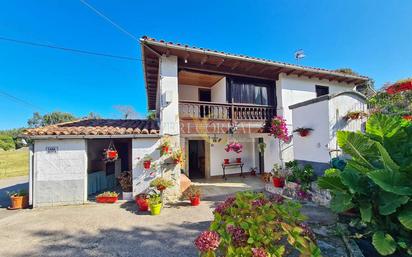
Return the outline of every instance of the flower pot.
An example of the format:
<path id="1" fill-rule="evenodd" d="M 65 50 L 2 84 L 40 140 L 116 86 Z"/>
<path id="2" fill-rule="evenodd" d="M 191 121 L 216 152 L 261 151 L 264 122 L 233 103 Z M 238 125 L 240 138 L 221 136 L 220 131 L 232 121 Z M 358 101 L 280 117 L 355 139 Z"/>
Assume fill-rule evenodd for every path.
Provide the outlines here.
<path id="1" fill-rule="evenodd" d="M 113 203 L 117 202 L 118 198 L 119 197 L 111 196 L 113 197 L 106 196 L 102 196 L 100 197 L 96 197 L 96 202 L 99 203 Z"/>
<path id="2" fill-rule="evenodd" d="M 148 211 L 149 205 L 148 199 L 144 198 L 136 197 L 136 203 L 139 208 L 139 211 Z"/>
<path id="3" fill-rule="evenodd" d="M 27 208 L 28 206 L 28 196 L 13 196 L 11 197 L 10 198 L 11 202 L 11 206 L 10 209 L 20 209 Z"/>
<path id="4" fill-rule="evenodd" d="M 200 196 L 195 196 L 190 198 L 191 206 L 198 206 L 200 203 Z"/>
<path id="5" fill-rule="evenodd" d="M 237 163 L 241 163 L 242 162 L 241 158 L 236 158 L 236 161 Z"/>
<path id="6" fill-rule="evenodd" d="M 118 152 L 114 150 L 108 150 L 106 154 L 108 159 L 113 159 L 117 158 L 118 154 Z"/>
<path id="7" fill-rule="evenodd" d="M 133 192 L 122 192 L 122 199 L 128 201 L 129 201 L 133 200 Z"/>
<path id="8" fill-rule="evenodd" d="M 159 215 L 161 211 L 162 203 L 158 203 L 160 204 L 150 204 L 150 209 L 151 215 Z"/>
<path id="9" fill-rule="evenodd" d="M 169 147 L 167 146 L 162 146 L 161 151 L 161 155 L 164 155 L 168 153 L 169 151 Z"/>
<path id="10" fill-rule="evenodd" d="M 151 165 L 151 161 L 149 160 L 145 160 L 143 163 L 144 169 L 150 169 Z"/>
<path id="11" fill-rule="evenodd" d="M 229 159 L 224 159 L 224 164 L 229 164 Z"/>
<path id="12" fill-rule="evenodd" d="M 309 135 L 309 130 L 300 130 L 299 133 L 301 137 L 305 137 Z"/>
<path id="13" fill-rule="evenodd" d="M 273 177 L 273 183 L 275 187 L 279 188 L 283 188 L 285 184 L 285 179 L 283 178 Z"/>

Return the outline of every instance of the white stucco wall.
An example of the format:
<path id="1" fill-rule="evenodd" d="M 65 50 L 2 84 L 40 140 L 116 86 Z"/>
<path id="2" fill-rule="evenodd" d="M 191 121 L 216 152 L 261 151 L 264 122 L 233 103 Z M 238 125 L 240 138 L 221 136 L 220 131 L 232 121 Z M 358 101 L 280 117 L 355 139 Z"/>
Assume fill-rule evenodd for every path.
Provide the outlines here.
<path id="1" fill-rule="evenodd" d="M 158 163 L 160 155 L 160 153 L 157 149 L 160 144 L 160 138 L 140 138 L 138 139 L 133 139 L 132 144 L 132 156 L 133 178 L 133 194 L 136 195 L 143 192 L 148 188 L 150 183 L 156 176 L 160 175 L 159 171 L 153 170 L 145 170 L 143 167 L 143 158 L 147 155 L 153 158 L 153 163 Z"/>
<path id="2" fill-rule="evenodd" d="M 367 112 L 367 105 L 365 100 L 355 95 L 348 95 L 344 94 L 333 98 L 329 102 L 329 127 L 330 132 L 329 136 L 330 138 L 329 147 L 332 151 L 332 149 L 339 149 L 337 143 L 336 132 L 340 130 L 349 131 L 361 131 L 363 125 L 366 121 L 366 118 L 361 119 L 357 120 L 351 120 L 347 122 L 342 119 L 348 112 L 353 111 L 360 111 Z"/>
<path id="3" fill-rule="evenodd" d="M 331 82 L 327 80 L 311 79 L 304 77 L 298 77 L 294 75 L 287 76 L 285 73 L 281 73 L 276 84 L 277 108 L 277 114 L 283 116 L 287 121 L 289 132 L 293 131 L 292 116 L 292 111 L 288 108 L 291 105 L 311 99 L 316 98 L 316 85 L 329 87 L 329 92 L 330 94 L 352 90 L 356 86 L 352 84 Z M 288 144 L 283 144 L 282 149 L 284 161 L 289 161 L 294 159 L 293 148 L 294 141 L 293 140 Z"/>
<path id="4" fill-rule="evenodd" d="M 179 100 L 188 101 L 199 101 L 199 96 L 198 92 L 200 87 L 189 85 L 184 85 L 180 84 L 179 87 Z"/>
<path id="5" fill-rule="evenodd" d="M 35 140 L 34 147 L 34 201 L 33 203 L 35 207 L 39 206 L 83 203 L 87 201 L 87 158 L 86 149 L 87 145 L 85 139 L 75 139 L 51 140 Z M 57 147 L 57 153 L 48 153 L 47 147 Z"/>
<path id="6" fill-rule="evenodd" d="M 301 137 L 298 132 L 293 134 L 294 150 L 294 158 L 298 160 L 302 160 L 315 162 L 328 163 L 329 161 L 329 152 L 328 148 L 329 140 L 329 107 L 328 109 L 329 101 L 323 101 L 293 109 L 293 129 L 296 129 L 300 127 L 312 128 L 310 135 L 306 137 Z"/>
<path id="7" fill-rule="evenodd" d="M 227 102 L 226 95 L 226 77 L 224 77 L 211 87 L 211 100 L 212 102 L 221 103 L 225 103 Z"/>
<path id="8" fill-rule="evenodd" d="M 163 135 L 167 134 L 170 135 L 179 135 L 180 131 L 179 120 L 179 111 L 178 76 L 178 71 L 177 56 L 172 56 L 166 57 L 165 55 L 160 58 L 159 69 L 159 78 L 160 76 L 159 89 L 161 102 L 160 111 L 160 134 Z M 166 97 L 168 94 L 170 98 L 170 103 L 166 103 Z"/>

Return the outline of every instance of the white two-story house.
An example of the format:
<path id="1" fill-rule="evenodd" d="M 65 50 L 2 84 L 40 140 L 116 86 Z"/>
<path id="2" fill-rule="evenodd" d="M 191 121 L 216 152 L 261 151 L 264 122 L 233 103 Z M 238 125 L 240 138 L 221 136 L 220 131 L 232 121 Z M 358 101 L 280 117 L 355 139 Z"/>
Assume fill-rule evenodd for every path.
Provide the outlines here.
<path id="1" fill-rule="evenodd" d="M 258 172 L 269 172 L 274 164 L 295 159 L 321 167 L 327 164 L 335 138 L 334 131 L 345 128 L 338 120 L 347 112 L 356 109 L 366 110 L 365 98 L 355 91 L 357 86 L 363 86 L 369 81 L 367 77 L 311 67 L 307 67 L 228 53 L 143 37 L 141 43 L 148 109 L 156 112 L 156 120 L 116 120 L 110 119 L 84 120 L 28 130 L 24 135 L 35 140 L 30 155 L 30 203 L 34 206 L 84 203 L 99 191 L 116 185 L 116 176 L 122 171 L 133 170 L 133 191 L 135 195 L 147 189 L 151 180 L 157 176 L 168 176 L 177 183 L 170 191 L 171 195 L 178 195 L 181 170 L 190 178 L 196 179 L 222 176 L 224 168 L 227 175 L 240 172 L 240 165 L 222 166 L 224 159 L 229 159 L 229 163 L 236 163 L 236 157 L 241 159 L 243 173 L 255 167 Z M 287 143 L 280 143 L 267 133 L 272 118 L 277 115 L 286 118 L 290 134 L 297 125 L 314 128 L 313 136 L 306 139 L 294 137 Z M 184 165 L 167 162 L 158 149 L 166 135 L 171 140 L 173 149 L 182 149 L 186 159 Z M 114 162 L 104 162 L 100 153 L 110 145 L 115 145 L 120 158 Z M 224 147 L 233 141 L 242 144 L 242 153 L 227 152 Z M 156 167 L 150 170 L 143 168 L 143 157 L 150 155 Z M 359 129 L 359 125 L 349 125 L 352 130 Z M 263 142 L 266 146 L 263 152 L 259 150 Z"/>

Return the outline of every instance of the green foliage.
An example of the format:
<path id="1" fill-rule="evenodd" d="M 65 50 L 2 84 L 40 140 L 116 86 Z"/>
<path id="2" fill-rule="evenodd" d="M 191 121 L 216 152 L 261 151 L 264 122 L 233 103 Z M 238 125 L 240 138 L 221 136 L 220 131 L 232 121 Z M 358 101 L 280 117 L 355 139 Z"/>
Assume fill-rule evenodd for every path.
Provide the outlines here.
<path id="1" fill-rule="evenodd" d="M 12 149 L 18 149 L 25 146 L 24 142 L 23 142 L 21 137 L 20 139 L 20 136 L 23 132 L 26 129 L 22 128 L 16 128 L 14 129 L 4 130 L 0 130 L 0 137 L 3 136 L 8 136 L 12 137 L 15 147 Z M 2 148 L 1 145 L 0 148 Z M 26 140 L 27 142 L 27 139 Z"/>
<path id="2" fill-rule="evenodd" d="M 67 122 L 76 120 L 77 118 L 73 115 L 69 113 L 61 112 L 54 112 L 43 115 L 37 112 L 35 112 L 34 114 L 33 112 L 33 117 L 28 120 L 28 125 L 30 128 L 34 128 L 44 126 L 51 125 L 59 123 Z"/>
<path id="3" fill-rule="evenodd" d="M 152 111 L 148 111 L 147 115 L 147 119 L 150 120 L 156 120 L 156 111 L 150 110 Z"/>
<path id="4" fill-rule="evenodd" d="M 6 151 L 10 150 L 15 149 L 15 143 L 12 137 L 7 135 L 0 135 L 0 149 L 2 149 Z"/>
<path id="5" fill-rule="evenodd" d="M 291 182 L 294 182 L 299 183 L 304 190 L 310 187 L 310 184 L 313 180 L 314 174 L 313 167 L 309 164 L 302 167 L 304 168 L 300 168 L 297 161 L 295 160 L 285 163 L 285 167 L 292 173 L 288 176 L 287 180 Z"/>
<path id="6" fill-rule="evenodd" d="M 216 256 L 237 257 L 241 256 L 250 257 L 254 256 L 252 252 L 253 249 L 262 251 L 268 256 L 276 257 L 293 255 L 296 256 L 297 251 L 302 256 L 314 257 L 321 256 L 320 251 L 316 244 L 314 235 L 308 226 L 303 223 L 305 218 L 300 212 L 300 205 L 292 201 L 272 201 L 266 198 L 264 194 L 252 192 L 238 192 L 234 198 L 228 198 L 225 202 L 218 205 L 214 213 L 214 220 L 211 224 L 209 230 L 217 232 L 220 237 L 220 242 L 218 248 L 214 251 L 210 251 L 201 253 L 201 257 L 210 256 Z"/>
<path id="7" fill-rule="evenodd" d="M 149 195 L 149 203 L 150 205 L 154 205 L 161 204 L 162 203 L 162 199 L 161 194 L 155 193 L 153 193 Z"/>
<path id="8" fill-rule="evenodd" d="M 392 114 L 397 115 L 412 114 L 412 91 L 407 91 L 395 94 L 388 94 L 383 90 L 368 99 L 368 106 L 373 109 L 377 112 L 385 114 Z"/>
<path id="9" fill-rule="evenodd" d="M 333 196 L 330 208 L 337 212 L 341 212 L 351 209 L 357 209 L 360 214 L 360 222 L 367 226 L 368 233 L 373 234 L 372 243 L 381 255 L 388 255 L 393 253 L 397 250 L 406 252 L 412 255 L 412 124 L 403 122 L 400 117 L 375 114 L 367 122 L 365 134 L 350 132 L 339 131 L 337 136 L 339 145 L 345 153 L 352 157 L 343 171 L 333 170 L 328 170 L 323 177 L 318 179 L 319 187 L 330 190 Z"/>

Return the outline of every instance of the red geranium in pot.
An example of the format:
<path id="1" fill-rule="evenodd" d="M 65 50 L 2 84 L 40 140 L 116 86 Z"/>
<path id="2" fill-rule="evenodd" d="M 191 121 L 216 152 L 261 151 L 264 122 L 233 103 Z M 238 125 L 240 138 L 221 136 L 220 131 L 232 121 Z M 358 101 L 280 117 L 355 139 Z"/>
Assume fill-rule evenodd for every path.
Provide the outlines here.
<path id="1" fill-rule="evenodd" d="M 148 198 L 149 198 L 147 194 L 142 193 L 142 194 L 137 195 L 135 199 L 137 206 L 139 207 L 139 211 L 148 211 L 149 205 L 149 203 Z"/>
<path id="2" fill-rule="evenodd" d="M 144 169 L 148 170 L 149 169 L 151 168 L 151 164 L 152 158 L 150 156 L 146 155 L 143 159 L 143 163 Z"/>
<path id="3" fill-rule="evenodd" d="M 197 206 L 201 203 L 200 202 L 201 191 L 199 187 L 192 185 L 190 187 L 183 192 L 183 197 L 184 197 L 190 200 L 192 206 Z"/>
<path id="4" fill-rule="evenodd" d="M 229 159 L 224 159 L 224 164 L 229 164 Z"/>
<path id="5" fill-rule="evenodd" d="M 298 128 L 292 132 L 297 132 L 299 133 L 301 137 L 305 137 L 309 135 L 312 130 L 313 132 L 313 129 L 311 128 L 302 127 Z"/>
<path id="6" fill-rule="evenodd" d="M 236 158 L 236 162 L 239 163 L 243 162 L 242 161 L 242 159 L 240 158 Z"/>
<path id="7" fill-rule="evenodd" d="M 171 145 L 169 137 L 165 136 L 164 138 L 163 136 L 162 142 L 158 149 L 160 150 L 160 155 L 162 156 L 166 155 L 170 153 L 170 149 Z"/>

